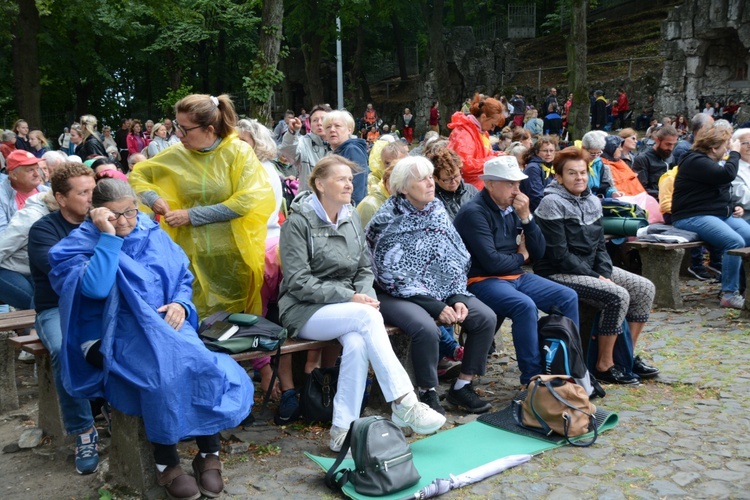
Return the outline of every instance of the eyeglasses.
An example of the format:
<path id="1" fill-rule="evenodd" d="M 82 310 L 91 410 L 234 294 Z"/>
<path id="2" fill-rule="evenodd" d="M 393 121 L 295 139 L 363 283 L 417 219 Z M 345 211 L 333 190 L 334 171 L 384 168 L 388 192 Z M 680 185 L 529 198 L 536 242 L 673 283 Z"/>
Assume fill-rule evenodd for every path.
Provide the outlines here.
<path id="1" fill-rule="evenodd" d="M 748 146 L 750 145 L 750 141 L 744 141 L 739 144 L 742 146 Z"/>
<path id="2" fill-rule="evenodd" d="M 135 218 L 138 214 L 138 208 L 133 208 L 123 212 L 119 212 L 111 210 L 112 215 L 108 217 L 109 222 L 114 222 L 118 220 L 122 216 L 127 219 L 131 219 Z"/>
<path id="3" fill-rule="evenodd" d="M 447 178 L 441 179 L 443 178 L 439 178 L 440 181 L 446 183 L 450 183 L 458 181 L 461 177 L 461 175 L 460 173 L 453 176 Z"/>
<path id="4" fill-rule="evenodd" d="M 173 123 L 174 128 L 178 131 L 184 136 L 186 136 L 189 131 L 199 128 L 203 128 L 203 125 L 197 125 L 192 127 L 186 128 L 182 126 L 175 120 Z"/>
<path id="5" fill-rule="evenodd" d="M 593 150 L 587 150 L 589 154 L 590 154 L 595 157 L 597 157 L 601 156 L 602 152 L 600 149 L 599 151 Z"/>

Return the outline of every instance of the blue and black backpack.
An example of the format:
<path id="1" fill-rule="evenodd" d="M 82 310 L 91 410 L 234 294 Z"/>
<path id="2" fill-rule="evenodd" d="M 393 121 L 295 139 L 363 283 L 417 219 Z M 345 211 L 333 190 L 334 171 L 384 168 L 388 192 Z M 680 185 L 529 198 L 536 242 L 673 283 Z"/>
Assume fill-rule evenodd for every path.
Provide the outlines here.
<path id="1" fill-rule="evenodd" d="M 543 361 L 544 374 L 557 375 L 566 375 L 572 378 L 576 383 L 584 388 L 590 397 L 605 397 L 605 391 L 588 370 L 577 326 L 571 319 L 561 314 L 557 309 L 553 308 L 549 315 L 538 319 L 538 330 L 539 343 Z"/>

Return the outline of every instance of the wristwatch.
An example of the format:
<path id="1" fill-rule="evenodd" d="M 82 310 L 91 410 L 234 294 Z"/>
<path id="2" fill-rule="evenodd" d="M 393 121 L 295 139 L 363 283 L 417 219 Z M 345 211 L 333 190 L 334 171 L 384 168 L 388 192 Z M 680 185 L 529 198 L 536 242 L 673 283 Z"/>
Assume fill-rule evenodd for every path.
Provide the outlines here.
<path id="1" fill-rule="evenodd" d="M 524 225 L 529 224 L 533 219 L 533 214 L 529 214 L 528 218 L 522 219 L 520 219 L 521 223 Z"/>

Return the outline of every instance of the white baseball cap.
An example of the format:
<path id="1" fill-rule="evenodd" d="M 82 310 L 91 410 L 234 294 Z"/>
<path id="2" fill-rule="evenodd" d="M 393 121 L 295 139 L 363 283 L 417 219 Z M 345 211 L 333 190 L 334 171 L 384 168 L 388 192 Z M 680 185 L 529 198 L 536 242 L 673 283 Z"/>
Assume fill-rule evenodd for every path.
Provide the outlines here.
<path id="1" fill-rule="evenodd" d="M 481 180 L 496 180 L 519 181 L 529 178 L 520 169 L 516 157 L 512 155 L 504 155 L 490 159 L 484 163 L 484 174 L 479 176 Z"/>

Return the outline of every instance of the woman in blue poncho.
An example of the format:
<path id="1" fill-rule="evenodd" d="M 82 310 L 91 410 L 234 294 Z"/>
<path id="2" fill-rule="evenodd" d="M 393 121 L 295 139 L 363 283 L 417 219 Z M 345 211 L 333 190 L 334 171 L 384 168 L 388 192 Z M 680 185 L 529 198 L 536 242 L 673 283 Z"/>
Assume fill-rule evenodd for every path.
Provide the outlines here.
<path id="1" fill-rule="evenodd" d="M 219 431 L 239 424 L 250 412 L 253 399 L 252 383 L 243 369 L 228 356 L 208 351 L 196 334 L 197 314 L 191 299 L 193 278 L 186 255 L 157 224 L 138 212 L 135 194 L 125 181 L 105 178 L 94 189 L 90 218 L 50 251 L 51 283 L 60 296 L 60 310 L 64 341 L 61 357 L 63 383 L 70 394 L 83 398 L 105 397 L 120 412 L 142 417 L 148 438 L 153 444 L 159 484 L 165 487 L 170 498 L 195 499 L 203 495 L 215 498 L 224 489 L 221 474 Z M 176 445 L 179 440 L 195 437 L 199 453 L 193 462 L 195 479 L 180 468 Z"/>

